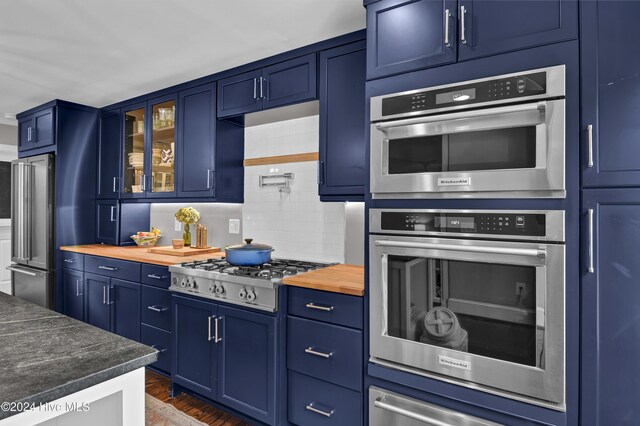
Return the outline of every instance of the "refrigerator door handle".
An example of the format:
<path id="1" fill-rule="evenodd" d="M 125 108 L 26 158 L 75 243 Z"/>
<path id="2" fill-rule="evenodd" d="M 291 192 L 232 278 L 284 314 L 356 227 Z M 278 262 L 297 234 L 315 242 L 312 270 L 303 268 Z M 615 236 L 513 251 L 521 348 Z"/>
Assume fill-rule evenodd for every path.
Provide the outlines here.
<path id="1" fill-rule="evenodd" d="M 25 188 L 24 192 L 25 198 L 23 202 L 25 203 L 24 213 L 26 217 L 23 221 L 24 254 L 23 259 L 27 260 L 31 260 L 32 257 L 31 252 L 31 230 L 32 226 L 31 222 L 32 212 L 31 210 L 33 201 L 32 187 L 31 180 L 32 173 L 31 169 L 32 169 L 31 165 L 27 163 L 24 170 L 25 176 L 24 183 L 25 181 Z"/>
<path id="2" fill-rule="evenodd" d="M 6 269 L 10 271 L 27 275 L 34 277 L 39 277 L 43 275 L 43 273 L 28 269 L 18 267 L 14 266 L 7 266 Z"/>
<path id="3" fill-rule="evenodd" d="M 24 161 L 17 164 L 18 169 L 17 174 L 16 192 L 13 196 L 13 202 L 15 206 L 15 224 L 14 229 L 16 241 L 15 254 L 16 259 L 20 260 L 24 260 L 24 227 L 25 213 L 24 215 L 25 203 L 25 165 Z"/>

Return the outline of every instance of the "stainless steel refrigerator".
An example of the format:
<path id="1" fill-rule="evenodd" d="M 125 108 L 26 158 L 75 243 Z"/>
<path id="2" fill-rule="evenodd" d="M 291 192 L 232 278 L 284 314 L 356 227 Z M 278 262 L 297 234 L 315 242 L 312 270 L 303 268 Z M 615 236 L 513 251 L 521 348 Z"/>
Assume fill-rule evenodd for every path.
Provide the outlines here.
<path id="1" fill-rule="evenodd" d="M 11 199 L 12 225 L 12 260 L 13 264 L 7 267 L 12 273 L 13 296 L 25 299 L 48 308 L 53 308 L 54 298 L 53 286 L 54 278 L 54 226 L 53 222 L 54 202 L 54 155 L 47 154 L 14 160 L 11 165 L 12 194 Z"/>

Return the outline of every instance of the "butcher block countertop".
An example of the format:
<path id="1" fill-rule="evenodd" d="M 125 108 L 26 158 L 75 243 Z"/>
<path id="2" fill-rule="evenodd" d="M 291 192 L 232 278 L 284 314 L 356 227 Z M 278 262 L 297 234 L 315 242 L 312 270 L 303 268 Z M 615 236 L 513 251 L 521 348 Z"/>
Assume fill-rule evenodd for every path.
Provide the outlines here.
<path id="1" fill-rule="evenodd" d="M 125 247 L 99 244 L 94 244 L 90 245 L 62 246 L 61 250 L 74 252 L 84 254 L 131 261 L 166 266 L 174 265 L 184 262 L 188 262 L 219 257 L 224 257 L 224 252 L 219 252 L 207 253 L 190 256 L 177 256 L 149 253 L 147 247 L 129 246 Z"/>
<path id="2" fill-rule="evenodd" d="M 364 296 L 364 267 L 355 265 L 345 264 L 339 264 L 308 272 L 283 278 L 283 284 L 300 287 L 358 296 Z"/>

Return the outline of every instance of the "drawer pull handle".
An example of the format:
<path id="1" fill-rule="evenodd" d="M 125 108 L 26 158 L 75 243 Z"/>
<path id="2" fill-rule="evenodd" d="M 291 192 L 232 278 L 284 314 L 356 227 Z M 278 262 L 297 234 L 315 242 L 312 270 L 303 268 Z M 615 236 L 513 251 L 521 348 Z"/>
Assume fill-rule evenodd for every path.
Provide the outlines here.
<path id="1" fill-rule="evenodd" d="M 333 356 L 333 352 L 327 353 L 322 352 L 314 350 L 313 347 L 309 347 L 305 349 L 305 353 L 320 357 L 327 359 L 328 359 Z"/>
<path id="2" fill-rule="evenodd" d="M 309 411 L 319 414 L 328 418 L 331 417 L 335 410 L 332 409 L 330 412 L 325 411 L 318 409 L 314 407 L 313 406 L 314 403 L 307 404 L 305 408 Z"/>
<path id="3" fill-rule="evenodd" d="M 152 306 L 148 306 L 148 309 L 153 311 L 156 312 L 163 312 L 168 310 L 169 308 L 164 306 L 158 305 L 150 305 Z"/>
<path id="4" fill-rule="evenodd" d="M 66 263 L 76 263 L 77 261 L 78 260 L 65 258 L 64 261 Z"/>
<path id="5" fill-rule="evenodd" d="M 168 278 L 168 276 L 162 276 L 154 274 L 148 274 L 147 277 L 152 279 L 161 280 Z"/>
<path id="6" fill-rule="evenodd" d="M 328 312 L 330 312 L 334 310 L 334 307 L 332 306 L 328 306 L 316 305 L 315 303 L 311 302 L 312 303 L 307 303 L 305 306 L 310 309 L 314 309 L 323 311 Z"/>
<path id="7" fill-rule="evenodd" d="M 161 346 L 157 345 L 151 345 L 151 347 L 157 350 L 158 350 L 159 353 L 165 352 L 167 349 Z"/>
<path id="8" fill-rule="evenodd" d="M 99 267 L 98 265 L 98 269 L 106 270 L 111 271 L 116 271 L 119 269 L 116 267 L 112 267 L 100 265 Z"/>

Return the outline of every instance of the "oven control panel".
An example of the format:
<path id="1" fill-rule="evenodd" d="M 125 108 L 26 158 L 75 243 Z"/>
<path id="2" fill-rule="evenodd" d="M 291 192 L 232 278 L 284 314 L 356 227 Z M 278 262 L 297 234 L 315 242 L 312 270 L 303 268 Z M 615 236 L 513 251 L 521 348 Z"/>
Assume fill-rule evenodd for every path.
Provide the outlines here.
<path id="1" fill-rule="evenodd" d="M 470 234 L 491 234 L 507 236 L 511 235 L 521 236 L 544 237 L 546 228 L 546 215 L 541 213 L 518 213 L 504 212 L 489 213 L 483 212 L 473 213 L 413 212 L 391 211 L 382 211 L 380 225 L 382 231 L 389 231 L 414 232 L 419 233 L 426 232 Z"/>
<path id="2" fill-rule="evenodd" d="M 545 71 L 491 79 L 437 89 L 427 90 L 382 98 L 382 117 L 418 112 L 424 112 L 461 105 L 479 104 L 493 101 L 523 98 L 538 95 L 544 95 L 547 91 L 547 73 Z"/>

